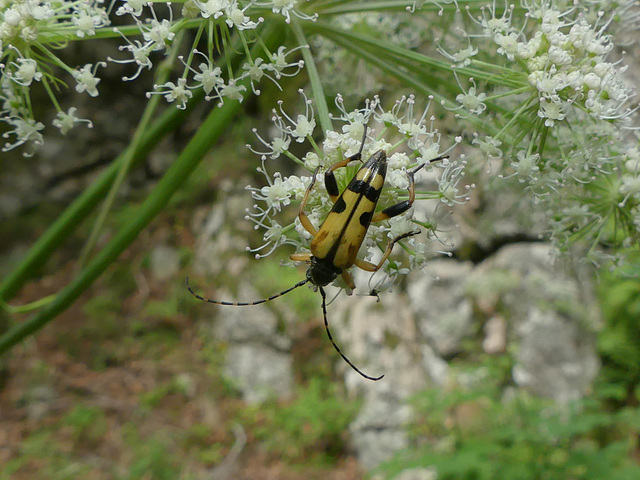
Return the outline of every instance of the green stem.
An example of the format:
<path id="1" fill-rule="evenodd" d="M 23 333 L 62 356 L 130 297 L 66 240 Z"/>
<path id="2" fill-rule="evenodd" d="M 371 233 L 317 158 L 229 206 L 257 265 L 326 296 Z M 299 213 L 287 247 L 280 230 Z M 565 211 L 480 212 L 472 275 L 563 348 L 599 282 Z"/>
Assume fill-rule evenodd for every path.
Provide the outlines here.
<path id="1" fill-rule="evenodd" d="M 337 15 L 339 14 L 373 12 L 392 11 L 406 13 L 408 7 L 410 7 L 416 2 L 408 0 L 388 0 L 384 1 L 351 2 L 337 1 L 334 5 L 320 6 L 317 12 L 323 15 Z M 418 10 L 421 12 L 447 10 L 454 12 L 457 6 L 453 4 L 445 5 L 437 5 L 434 3 L 427 3 Z"/>
<path id="2" fill-rule="evenodd" d="M 50 303 L 55 299 L 56 295 L 53 294 L 48 296 L 41 298 L 33 302 L 23 305 L 15 306 L 7 304 L 0 300 L 0 304 L 5 311 L 10 314 L 17 314 L 29 312 L 33 310 L 36 310 Z"/>
<path id="3" fill-rule="evenodd" d="M 526 84 L 526 78 L 509 68 L 496 65 L 489 65 L 494 73 L 471 67 L 454 68 L 450 61 L 439 60 L 383 40 L 366 35 L 342 29 L 327 22 L 318 21 L 305 23 L 305 30 L 323 35 L 350 51 L 355 43 L 363 50 L 367 50 L 376 56 L 385 56 L 399 63 L 403 59 L 412 70 L 421 66 L 437 71 L 449 73 L 455 72 L 459 75 L 471 77 L 477 80 L 489 81 L 495 84 L 512 88 L 519 88 Z M 422 73 L 429 72 L 424 67 Z"/>
<path id="4" fill-rule="evenodd" d="M 301 49 L 303 58 L 305 62 L 305 67 L 311 84 L 313 99 L 314 97 L 317 114 L 323 134 L 328 130 L 332 130 L 332 124 L 330 119 L 328 106 L 326 102 L 326 98 L 319 73 L 312 54 L 310 50 L 310 46 L 298 20 L 292 16 L 291 27 L 298 43 L 304 47 Z"/>
<path id="5" fill-rule="evenodd" d="M 220 108 L 214 109 L 173 164 L 140 207 L 138 216 L 130 223 L 124 226 L 119 232 L 59 294 L 51 304 L 25 322 L 14 327 L 0 337 L 0 354 L 5 352 L 28 336 L 37 331 L 70 306 L 108 266 L 112 264 L 157 214 L 165 207 L 173 193 L 178 189 L 200 162 L 206 152 L 226 130 L 240 109 L 240 103 L 233 101 L 227 101 Z"/>
<path id="6" fill-rule="evenodd" d="M 85 264 L 92 251 L 103 228 L 108 214 L 125 179 L 132 166 L 134 157 L 133 152 L 137 150 L 142 141 L 144 134 L 152 120 L 162 97 L 161 95 L 152 95 L 147 104 L 133 137 L 130 148 L 122 161 L 116 177 L 100 210 L 91 231 L 88 239 L 81 253 L 78 265 L 78 268 L 82 268 Z M 172 45 L 171 53 L 164 61 L 157 71 L 156 83 L 160 85 L 166 82 L 171 72 L 171 66 L 177 57 L 183 35 L 180 31 Z"/>
<path id="7" fill-rule="evenodd" d="M 140 232 L 166 205 L 171 197 L 197 166 L 206 152 L 226 130 L 240 109 L 240 103 L 228 100 L 219 108 L 213 110 L 174 163 L 168 170 L 138 210 L 138 216 L 120 229 L 114 238 L 92 259 L 87 267 L 77 274 L 49 305 L 25 322 L 12 328 L 0 337 L 0 355 L 41 328 L 70 306 L 91 284 L 135 239 Z M 43 235 L 21 263 L 0 285 L 0 299 L 6 300 L 15 294 L 25 280 L 31 276 L 49 255 L 81 220 L 91 212 L 95 205 L 106 192 L 126 158 L 120 156 L 109 169 L 64 212 L 49 230 Z M 146 134 L 142 147 L 149 147 L 163 138 L 167 131 L 175 129 L 183 120 L 185 110 L 170 108 L 163 116 L 164 121 L 154 124 L 151 131 Z M 282 29 L 271 28 L 263 35 L 270 46 L 282 40 Z M 196 102 L 201 102 L 204 93 L 199 90 L 188 104 L 190 108 Z M 235 58 L 239 63 L 242 58 Z M 141 147 L 141 152 L 147 152 Z"/>
<path id="8" fill-rule="evenodd" d="M 184 119 L 191 108 L 184 110 L 172 108 L 165 111 L 145 132 L 138 149 L 133 149 L 131 146 L 115 159 L 111 164 L 55 221 L 30 249 L 20 263 L 5 277 L 0 285 L 0 299 L 7 301 L 14 296 L 28 278 L 34 275 L 50 255 L 70 235 L 86 216 L 93 213 L 97 204 L 106 194 L 127 156 L 132 155 L 134 165 L 144 158 L 146 153 L 170 132 L 183 123 Z M 191 107 L 202 100 L 203 92 L 196 92 L 189 103 Z"/>
<path id="9" fill-rule="evenodd" d="M 64 211 L 28 251 L 21 261 L 3 280 L 0 284 L 0 299 L 6 302 L 13 297 L 27 280 L 35 275 L 48 258 L 76 228 L 82 221 L 86 217 L 93 213 L 98 203 L 107 193 L 123 163 L 127 161 L 127 155 L 134 155 L 133 164 L 136 164 L 146 157 L 147 153 L 169 133 L 177 129 L 195 105 L 200 104 L 204 97 L 204 91 L 196 90 L 192 99 L 188 100 L 186 109 L 169 108 L 161 114 L 159 119 L 145 132 L 139 148 L 134 150 L 131 145 L 111 163 L 109 167 Z M 264 39 L 271 45 L 275 45 L 282 40 L 283 30 L 277 26 L 264 33 Z M 238 63 L 242 60 L 236 59 Z"/>

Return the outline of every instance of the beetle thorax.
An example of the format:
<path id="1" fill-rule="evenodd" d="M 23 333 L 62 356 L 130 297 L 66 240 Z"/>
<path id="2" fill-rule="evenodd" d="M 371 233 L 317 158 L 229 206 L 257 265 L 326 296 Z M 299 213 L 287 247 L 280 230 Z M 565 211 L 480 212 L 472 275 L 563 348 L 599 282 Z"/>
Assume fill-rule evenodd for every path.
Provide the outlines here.
<path id="1" fill-rule="evenodd" d="M 306 272 L 306 276 L 309 282 L 317 286 L 325 286 L 332 282 L 341 272 L 340 270 L 335 267 L 330 263 L 319 260 L 313 255 L 310 260 L 310 265 Z"/>

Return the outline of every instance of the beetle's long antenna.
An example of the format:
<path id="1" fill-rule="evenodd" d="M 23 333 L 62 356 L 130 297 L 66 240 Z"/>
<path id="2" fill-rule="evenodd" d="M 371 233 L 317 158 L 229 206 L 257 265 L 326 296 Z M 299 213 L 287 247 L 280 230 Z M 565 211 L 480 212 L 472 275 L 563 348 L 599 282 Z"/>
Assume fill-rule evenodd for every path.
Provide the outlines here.
<path id="1" fill-rule="evenodd" d="M 412 177 L 412 176 L 425 166 L 437 161 L 443 160 L 449 158 L 449 155 L 443 155 L 427 161 L 422 164 L 421 164 L 408 172 L 408 175 Z"/>
<path id="2" fill-rule="evenodd" d="M 320 285 L 318 288 L 321 294 L 322 298 L 322 306 L 325 328 L 329 339 L 336 350 L 349 366 L 353 369 L 363 377 L 373 381 L 377 381 L 384 377 L 384 374 L 378 377 L 372 377 L 367 375 L 360 370 L 345 356 L 337 345 L 334 341 L 330 331 L 327 318 L 326 299 L 326 295 L 324 290 Z"/>
<path id="3" fill-rule="evenodd" d="M 363 135 L 360 148 L 357 154 L 357 158 L 360 159 L 361 159 L 364 148 L 365 143 L 367 134 L 368 126 L 367 124 L 364 124 Z"/>
<path id="4" fill-rule="evenodd" d="M 222 301 L 205 298 L 195 293 L 189 284 L 189 279 L 187 276 L 186 280 L 186 284 L 187 288 L 192 295 L 199 300 L 219 305 L 236 306 L 249 306 L 256 305 L 267 302 L 284 295 L 297 288 L 309 282 L 308 279 L 303 280 L 291 287 L 267 298 L 259 300 L 252 302 L 232 302 Z"/>

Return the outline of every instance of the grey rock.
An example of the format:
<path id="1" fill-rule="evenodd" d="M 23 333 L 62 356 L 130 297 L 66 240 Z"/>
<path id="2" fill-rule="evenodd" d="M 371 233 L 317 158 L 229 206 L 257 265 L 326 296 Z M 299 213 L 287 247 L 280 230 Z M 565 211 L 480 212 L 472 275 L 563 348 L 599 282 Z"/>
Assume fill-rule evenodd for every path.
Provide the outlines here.
<path id="1" fill-rule="evenodd" d="M 588 391 L 599 370 L 600 363 L 596 353 L 594 336 L 570 319 L 563 318 L 554 311 L 544 311 L 532 306 L 518 328 L 519 348 L 516 358 L 517 362 L 513 369 L 513 377 L 516 384 L 536 394 L 552 398 L 559 402 L 567 402 L 582 398 Z"/>
<path id="2" fill-rule="evenodd" d="M 406 449 L 409 445 L 409 441 L 405 431 L 405 425 L 410 420 L 412 413 L 411 409 L 392 388 L 389 384 L 381 384 L 381 391 L 367 396 L 363 407 L 355 421 L 351 424 L 349 429 L 352 437 L 352 446 L 356 451 L 358 460 L 365 469 L 371 469 L 383 462 L 392 458 L 396 452 Z"/>
<path id="3" fill-rule="evenodd" d="M 509 344 L 514 347 L 516 364 L 513 369 L 513 377 L 516 384 L 534 394 L 548 397 L 564 402 L 580 398 L 588 392 L 599 368 L 599 362 L 596 349 L 595 333 L 600 324 L 600 314 L 594 299 L 592 286 L 583 272 L 566 264 L 555 266 L 551 264 L 551 246 L 543 243 L 523 243 L 510 245 L 501 249 L 497 254 L 477 267 L 468 282 L 469 290 L 492 300 L 494 305 L 485 304 L 483 310 L 501 310 L 507 323 Z"/>
<path id="4" fill-rule="evenodd" d="M 292 394 L 293 386 L 293 363 L 290 353 L 292 343 L 290 338 L 279 331 L 278 317 L 265 305 L 246 307 L 234 307 L 222 306 L 216 307 L 216 322 L 213 328 L 215 339 L 227 345 L 224 369 L 224 373 L 241 392 L 244 399 L 249 403 L 259 403 L 271 397 L 286 398 Z M 249 291 L 248 295 L 258 295 L 248 286 L 244 286 L 241 291 Z"/>
<path id="5" fill-rule="evenodd" d="M 368 375 L 386 374 L 382 380 L 375 382 L 365 380 L 345 364 L 344 368 L 346 388 L 353 394 L 361 395 L 364 402 L 363 408 L 350 426 L 351 443 L 361 464 L 367 469 L 371 469 L 410 445 L 405 429 L 412 416 L 412 410 L 407 401 L 408 397 L 430 385 L 441 385 L 446 381 L 448 369 L 446 364 L 429 345 L 422 342 L 422 337 L 409 307 L 409 302 L 405 295 L 383 293 L 379 303 L 370 297 L 343 297 L 330 306 L 330 314 L 334 335 L 345 354 Z M 366 284 L 366 279 L 356 278 L 356 284 Z"/>
<path id="6" fill-rule="evenodd" d="M 411 277 L 407 290 L 411 308 L 415 314 L 418 327 L 422 334 L 440 356 L 449 356 L 461 351 L 461 340 L 474 334 L 472 305 L 467 297 L 465 289 L 465 282 L 472 269 L 471 263 L 463 263 L 449 259 L 431 261 L 428 268 L 428 275 L 419 272 Z"/>
<path id="7" fill-rule="evenodd" d="M 291 396 L 293 388 L 293 368 L 291 356 L 285 353 L 279 352 L 263 344 L 255 343 L 230 344 L 227 353 L 224 370 L 225 374 L 241 392 L 244 400 L 250 404 L 260 403 L 270 398 L 286 398 Z"/>

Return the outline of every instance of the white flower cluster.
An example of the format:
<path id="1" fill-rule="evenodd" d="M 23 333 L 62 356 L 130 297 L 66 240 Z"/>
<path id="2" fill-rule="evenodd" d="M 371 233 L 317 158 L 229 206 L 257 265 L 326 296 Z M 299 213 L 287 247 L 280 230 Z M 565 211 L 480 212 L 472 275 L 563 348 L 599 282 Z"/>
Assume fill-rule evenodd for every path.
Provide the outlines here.
<path id="1" fill-rule="evenodd" d="M 247 88 L 240 83 L 248 78 L 254 94 L 261 94 L 255 85 L 266 77 L 279 87 L 278 80 L 284 76 L 295 76 L 305 64 L 300 60 L 290 62 L 286 58 L 301 46 L 287 51 L 282 45 L 276 52 L 271 52 L 267 62 L 261 58 L 252 59 L 247 48 L 248 61 L 235 73 L 229 63 L 222 67 L 215 65 L 213 52 L 222 45 L 227 49 L 231 29 L 235 29 L 245 47 L 252 41 L 246 32 L 257 29 L 264 19 L 250 16 L 254 11 L 269 5 L 274 13 L 283 15 L 289 22 L 291 13 L 305 19 L 314 19 L 295 10 L 296 0 L 265 2 L 226 0 L 187 0 L 182 6 L 183 19 L 200 20 L 200 30 L 187 59 L 179 56 L 185 68 L 177 81 L 169 81 L 156 86 L 146 95 L 162 94 L 169 103 L 176 103 L 178 108 L 186 108 L 186 103 L 193 95 L 192 90 L 202 88 L 206 95 L 205 100 L 217 100 L 222 104 L 225 98 L 242 102 Z M 131 41 L 124 35 L 126 43 L 119 48 L 132 56 L 128 59 L 108 59 L 118 63 L 129 63 L 137 65 L 137 71 L 123 80 L 135 80 L 144 68 L 150 69 L 154 66 L 150 56 L 152 52 L 168 53 L 176 33 L 180 28 L 179 23 L 173 20 L 173 11 L 170 3 L 166 4 L 168 18 L 161 19 L 153 4 L 138 0 L 124 1 L 116 11 L 117 15 L 130 16 L 138 27 L 144 41 Z M 221 29 L 221 33 L 208 36 L 207 55 L 196 48 L 202 31 Z M 149 11 L 152 18 L 141 19 Z"/>
<path id="2" fill-rule="evenodd" d="M 262 42 L 263 57 L 252 57 L 250 45 L 258 43 L 254 32 L 265 21 L 258 13 L 282 16 L 288 24 L 294 15 L 304 20 L 315 20 L 316 16 L 297 11 L 298 0 L 187 0 L 181 4 L 181 18 L 174 18 L 174 8 L 170 2 L 153 2 L 145 0 L 89 0 L 80 2 L 71 0 L 0 0 L 0 70 L 2 77 L 0 84 L 0 119 L 11 127 L 2 136 L 13 139 L 4 143 L 3 152 L 23 146 L 28 157 L 43 143 L 44 124 L 34 118 L 29 89 L 36 84 L 42 85 L 58 114 L 52 123 L 64 135 L 77 123 L 83 122 L 91 126 L 91 122 L 77 117 L 75 106 L 63 111 L 54 93 L 65 81 L 56 77 L 56 72 L 64 71 L 75 80 L 75 91 L 95 97 L 99 94 L 97 70 L 108 65 L 101 61 L 75 68 L 69 66 L 56 55 L 56 50 L 67 42 L 89 39 L 101 30 L 111 36 L 120 34 L 125 42 L 118 48 L 130 58 L 108 59 L 113 62 L 133 65 L 137 69 L 122 80 L 135 80 L 144 69 L 153 69 L 156 55 L 160 59 L 182 45 L 176 44 L 177 34 L 188 28 L 196 32 L 187 58 L 179 57 L 185 67 L 178 79 L 155 85 L 149 95 L 158 94 L 183 109 L 195 89 L 203 89 L 207 100 L 217 99 L 221 104 L 226 99 L 242 101 L 250 83 L 253 94 L 261 93 L 256 86 L 265 77 L 276 84 L 284 76 L 295 76 L 305 64 L 300 60 L 290 60 L 292 52 L 302 47 L 286 49 L 283 45 L 270 52 Z M 236 70 L 219 54 L 243 49 L 248 60 Z M 108 14 L 113 12 L 128 24 L 112 30 Z M 232 31 L 237 33 L 240 44 L 232 43 Z M 197 49 L 201 43 L 206 45 L 204 54 Z"/>
<path id="3" fill-rule="evenodd" d="M 386 151 L 388 158 L 386 183 L 379 204 L 386 207 L 398 202 L 399 198 L 407 194 L 408 180 L 407 171 L 448 152 L 463 139 L 458 136 L 446 150 L 441 151 L 441 135 L 434 125 L 434 117 L 429 115 L 431 100 L 423 112 L 416 114 L 414 97 L 401 97 L 390 111 L 383 109 L 378 98 L 367 102 L 364 108 L 351 111 L 346 110 L 342 98 L 338 95 L 336 102 L 340 115 L 334 119 L 344 124 L 340 131 L 327 131 L 321 146 L 316 145 L 312 137 L 315 127 L 315 120 L 311 102 L 307 100 L 305 113 L 291 118 L 280 105 L 279 111 L 274 109 L 272 119 L 278 134 L 271 142 L 257 136 L 264 149 L 248 148 L 262 157 L 262 165 L 258 170 L 265 176 L 267 185 L 260 188 L 248 186 L 256 203 L 246 217 L 255 224 L 255 229 L 264 229 L 264 244 L 250 250 L 256 253 L 257 258 L 269 255 L 280 245 L 291 244 L 299 251 L 308 249 L 310 235 L 297 219 L 283 227 L 275 217 L 284 208 L 302 200 L 312 180 L 310 175 L 296 175 L 284 176 L 278 172 L 270 174 L 267 168 L 270 159 L 286 156 L 310 172 L 320 171 L 307 201 L 306 212 L 312 223 L 318 227 L 334 205 L 323 187 L 324 177 L 321 173 L 332 165 L 361 150 L 365 126 L 369 126 L 362 153 L 362 162 L 379 149 Z M 357 258 L 369 260 L 379 258 L 389 240 L 406 233 L 416 231 L 421 227 L 432 228 L 433 222 L 414 218 L 414 210 L 410 209 L 403 214 L 370 226 Z M 439 178 L 437 191 L 416 191 L 416 199 L 438 199 L 445 205 L 467 202 L 469 186 L 461 186 L 466 161 L 446 159 L 434 166 L 444 168 Z M 385 273 L 391 277 L 407 273 L 410 268 L 422 268 L 430 256 L 427 252 L 427 243 L 419 237 L 412 237 L 404 243 L 410 253 L 407 265 L 395 260 L 386 262 Z M 361 162 L 354 162 L 334 172 L 341 192 L 361 166 Z M 288 150 L 292 139 L 298 142 L 309 141 L 314 149 L 300 159 Z M 381 125 L 382 133 L 378 136 L 373 124 Z"/>
<path id="4" fill-rule="evenodd" d="M 603 33 L 608 22 L 603 11 L 597 12 L 595 22 L 589 24 L 584 14 L 574 7 L 566 11 L 561 11 L 548 2 L 525 4 L 526 20 L 522 25 L 514 25 L 514 6 L 504 9 L 502 15 L 498 15 L 495 1 L 491 7 L 483 9 L 483 13 L 479 18 L 471 17 L 473 21 L 482 27 L 483 35 L 491 39 L 497 47 L 497 53 L 524 67 L 528 83 L 537 93 L 538 115 L 550 127 L 566 118 L 569 112 L 584 111 L 596 119 L 607 120 L 627 119 L 632 112 L 628 102 L 635 94 L 633 89 L 624 84 L 622 76 L 626 68 L 615 62 L 608 61 L 608 57 L 613 48 L 611 38 Z M 475 95 L 475 84 L 467 95 L 459 96 L 458 101 L 472 113 L 477 114 L 483 112 L 468 97 Z M 471 62 L 459 64 L 465 67 Z M 480 103 L 485 99 L 477 99 Z"/>
<path id="5" fill-rule="evenodd" d="M 456 97 L 458 116 L 489 127 L 473 141 L 493 169 L 504 168 L 497 176 L 503 179 L 512 178 L 532 194 L 534 203 L 547 219 L 548 232 L 559 252 L 578 240 L 586 242 L 590 260 L 597 261 L 602 252 L 599 248 L 612 225 L 623 228 L 628 241 L 638 242 L 640 227 L 640 179 L 638 173 L 628 166 L 637 139 L 631 122 L 638 107 L 633 104 L 635 89 L 624 81 L 626 68 L 620 59 L 611 58 L 617 54 L 612 36 L 607 33 L 633 2 L 579 2 L 571 0 L 526 0 L 517 5 L 495 0 L 476 14 L 460 15 L 460 21 L 472 26 L 459 43 L 460 53 L 451 54 L 439 47 L 440 52 L 448 58 L 457 78 L 468 76 L 466 90 L 462 81 L 458 81 L 462 93 Z"/>
<path id="6" fill-rule="evenodd" d="M 34 119 L 29 90 L 33 84 L 42 83 L 52 99 L 58 113 L 53 123 L 65 135 L 77 122 L 84 122 L 91 126 L 91 122 L 75 117 L 76 108 L 72 107 L 64 113 L 53 96 L 51 85 L 59 81 L 51 74 L 51 67 L 60 68 L 72 76 L 76 82 L 76 90 L 94 96 L 98 95 L 97 86 L 100 80 L 95 76 L 97 68 L 105 63 L 88 64 L 81 68 L 72 68 L 57 58 L 49 44 L 60 43 L 73 36 L 81 38 L 95 35 L 95 30 L 109 25 L 108 15 L 100 0 L 90 0 L 82 2 L 57 2 L 37 0 L 0 0 L 0 70 L 2 77 L 0 84 L 0 119 L 11 127 L 3 135 L 4 139 L 14 138 L 3 145 L 2 152 L 23 146 L 25 156 L 31 155 L 43 142 L 42 132 L 44 124 Z"/>

